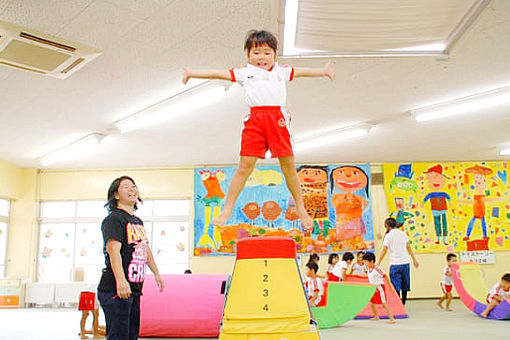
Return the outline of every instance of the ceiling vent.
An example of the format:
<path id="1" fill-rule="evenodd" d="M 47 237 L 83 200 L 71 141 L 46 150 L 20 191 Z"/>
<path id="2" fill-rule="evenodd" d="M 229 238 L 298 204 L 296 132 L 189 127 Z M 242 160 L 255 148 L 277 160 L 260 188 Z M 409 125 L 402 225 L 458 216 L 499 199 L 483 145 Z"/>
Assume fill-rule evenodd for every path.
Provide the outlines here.
<path id="1" fill-rule="evenodd" d="M 0 21 L 0 64 L 5 66 L 63 79 L 67 78 L 99 55 L 101 51 L 82 45 L 70 42 L 42 33 L 27 29 L 23 27 Z"/>

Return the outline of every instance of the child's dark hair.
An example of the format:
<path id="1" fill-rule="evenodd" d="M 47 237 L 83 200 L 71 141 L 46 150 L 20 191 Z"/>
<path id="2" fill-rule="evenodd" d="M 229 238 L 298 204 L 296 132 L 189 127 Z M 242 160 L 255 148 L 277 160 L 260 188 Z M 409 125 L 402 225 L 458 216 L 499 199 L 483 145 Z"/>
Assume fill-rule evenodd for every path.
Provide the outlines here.
<path id="1" fill-rule="evenodd" d="M 184 274 L 192 274 L 192 271 L 190 269 L 186 269 L 184 272 Z"/>
<path id="2" fill-rule="evenodd" d="M 351 260 L 351 262 L 354 258 L 353 254 L 351 252 L 347 252 L 343 254 L 342 259 L 343 261 L 347 261 Z"/>
<path id="3" fill-rule="evenodd" d="M 103 206 L 111 213 L 116 207 L 117 209 L 117 199 L 114 197 L 117 192 L 121 182 L 124 180 L 128 180 L 131 181 L 136 187 L 136 184 L 132 178 L 128 176 L 122 176 L 120 177 L 115 179 L 111 184 L 108 190 L 107 199 L 107 203 Z M 137 204 L 136 202 L 134 205 L 134 210 L 138 210 Z M 138 201 L 142 203 L 143 203 L 143 200 L 139 197 L 138 196 Z"/>
<path id="4" fill-rule="evenodd" d="M 366 253 L 363 251 L 359 251 L 357 254 L 358 257 L 360 254 L 363 255 Z"/>
<path id="5" fill-rule="evenodd" d="M 337 254 L 330 254 L 328 258 L 328 264 L 332 264 L 334 259 L 337 258 L 339 258 L 339 255 Z"/>
<path id="6" fill-rule="evenodd" d="M 510 273 L 507 273 L 503 275 L 501 279 L 506 281 L 509 282 L 510 282 Z"/>
<path id="7" fill-rule="evenodd" d="M 385 226 L 386 226 L 393 229 L 399 227 L 399 223 L 393 218 L 390 217 L 385 220 Z"/>
<path id="8" fill-rule="evenodd" d="M 457 257 L 457 255 L 453 253 L 449 253 L 448 255 L 447 253 L 446 259 L 448 262 L 452 259 Z"/>
<path id="9" fill-rule="evenodd" d="M 276 56 L 277 52 L 278 42 L 276 37 L 270 32 L 263 30 L 250 30 L 246 35 L 244 49 L 248 54 L 250 52 L 251 48 L 266 44 L 273 49 Z"/>
<path id="10" fill-rule="evenodd" d="M 306 268 L 307 267 L 310 269 L 314 270 L 314 273 L 317 273 L 318 271 L 318 266 L 317 264 L 313 262 L 310 262 L 306 264 Z"/>
<path id="11" fill-rule="evenodd" d="M 308 263 L 316 261 L 319 261 L 320 259 L 319 255 L 315 253 L 311 253 L 309 258 Z"/>
<path id="12" fill-rule="evenodd" d="M 374 253 L 373 253 L 368 252 L 363 255 L 363 260 L 366 260 L 370 262 L 374 262 L 376 261 L 376 257 Z"/>

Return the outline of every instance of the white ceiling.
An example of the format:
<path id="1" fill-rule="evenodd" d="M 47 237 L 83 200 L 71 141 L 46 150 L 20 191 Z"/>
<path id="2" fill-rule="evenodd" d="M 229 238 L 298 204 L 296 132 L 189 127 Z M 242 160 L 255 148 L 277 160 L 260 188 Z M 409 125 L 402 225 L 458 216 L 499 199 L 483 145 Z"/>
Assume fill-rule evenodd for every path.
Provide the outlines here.
<path id="1" fill-rule="evenodd" d="M 93 132 L 108 133 L 114 122 L 185 88 L 180 82 L 182 67 L 207 68 L 227 68 L 246 63 L 242 48 L 244 35 L 249 29 L 260 28 L 278 31 L 278 2 L 274 0 L 58 0 L 2 0 L 0 4 L 0 19 L 100 49 L 104 53 L 65 81 L 0 66 L 0 158 L 24 167 L 41 167 L 37 157 Z M 418 123 L 405 113 L 409 109 L 470 93 L 510 84 L 510 1 L 496 0 L 491 3 L 456 45 L 447 60 L 437 60 L 433 57 L 383 58 L 348 58 L 334 59 L 337 78 L 334 82 L 324 79 L 299 79 L 288 86 L 288 107 L 293 113 L 293 129 L 296 136 L 355 121 L 369 121 L 377 123 L 369 135 L 318 149 L 303 151 L 296 155 L 296 162 L 375 162 L 504 159 L 497 152 L 502 145 L 510 145 L 510 106 L 495 108 L 457 118 Z M 124 134 L 114 134 L 96 153 L 51 166 L 57 168 L 139 167 L 182 166 L 237 163 L 241 116 L 247 111 L 242 90 L 238 85 L 231 87 L 224 99 L 205 108 L 176 117 L 156 126 Z M 293 59 L 279 61 L 297 66 L 322 67 L 324 59 Z"/>

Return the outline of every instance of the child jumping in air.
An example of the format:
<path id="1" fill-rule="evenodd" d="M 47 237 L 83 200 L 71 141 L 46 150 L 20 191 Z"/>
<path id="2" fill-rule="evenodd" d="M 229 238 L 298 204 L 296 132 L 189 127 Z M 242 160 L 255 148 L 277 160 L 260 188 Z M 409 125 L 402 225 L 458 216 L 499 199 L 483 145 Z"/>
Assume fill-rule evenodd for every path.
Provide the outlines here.
<path id="1" fill-rule="evenodd" d="M 507 273 L 502 276 L 501 281 L 495 284 L 490 291 L 487 296 L 487 301 L 488 305 L 484 311 L 479 315 L 487 319 L 489 313 L 500 303 L 505 299 L 510 297 L 510 273 Z"/>
<path id="2" fill-rule="evenodd" d="M 379 316 L 375 305 L 380 303 L 386 311 L 388 315 L 391 324 L 396 322 L 393 316 L 393 314 L 386 302 L 387 302 L 385 290 L 384 279 L 386 275 L 383 270 L 376 266 L 375 265 L 376 256 L 372 253 L 365 253 L 363 257 L 364 262 L 368 270 L 368 276 L 369 282 L 378 285 L 373 297 L 370 301 L 372 310 L 375 316 L 369 320 L 379 320 Z"/>
<path id="3" fill-rule="evenodd" d="M 250 107 L 250 114 L 244 118 L 241 140 L 240 163 L 231 181 L 223 211 L 213 221 L 214 225 L 223 226 L 231 215 L 237 198 L 253 170 L 258 158 L 264 158 L 268 148 L 271 152 L 272 156 L 278 158 L 287 186 L 295 201 L 297 213 L 305 229 L 312 229 L 313 221 L 306 211 L 301 194 L 300 184 L 295 166 L 290 125 L 291 118 L 289 112 L 285 109 L 286 101 L 286 82 L 299 77 L 323 77 L 334 78 L 334 71 L 329 62 L 322 68 L 302 68 L 278 65 L 276 61 L 277 49 L 277 39 L 272 33 L 262 30 L 252 30 L 247 33 L 244 49 L 247 53 L 248 62 L 247 67 L 218 70 L 197 70 L 188 68 L 184 68 L 183 81 L 185 85 L 190 78 L 221 79 L 239 83 L 246 90 L 246 102 Z"/>
<path id="4" fill-rule="evenodd" d="M 320 302 L 322 298 L 324 291 L 322 283 L 320 279 L 316 275 L 318 268 L 317 263 L 310 262 L 306 264 L 305 272 L 306 278 L 305 287 L 308 293 L 308 297 L 311 308 L 317 306 Z"/>
<path id="5" fill-rule="evenodd" d="M 450 309 L 450 305 L 452 298 L 451 292 L 453 287 L 453 282 L 451 269 L 451 265 L 453 262 L 457 262 L 457 257 L 454 253 L 449 253 L 446 258 L 447 264 L 444 269 L 442 281 L 440 283 L 441 288 L 443 295 L 437 303 L 439 308 L 443 309 L 442 302 L 446 300 L 446 311 L 453 311 Z"/>

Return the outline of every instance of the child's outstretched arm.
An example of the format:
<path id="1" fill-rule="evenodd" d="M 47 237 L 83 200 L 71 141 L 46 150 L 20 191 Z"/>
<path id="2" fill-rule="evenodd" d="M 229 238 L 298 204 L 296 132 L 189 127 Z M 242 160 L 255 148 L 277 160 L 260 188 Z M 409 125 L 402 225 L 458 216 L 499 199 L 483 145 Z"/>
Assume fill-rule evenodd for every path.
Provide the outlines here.
<path id="1" fill-rule="evenodd" d="M 300 77 L 327 77 L 332 80 L 335 78 L 335 72 L 333 68 L 331 66 L 331 61 L 328 61 L 323 68 L 307 68 L 295 67 L 294 70 L 294 76 L 295 78 Z"/>
<path id="2" fill-rule="evenodd" d="M 185 85 L 190 78 L 213 79 L 231 80 L 231 75 L 229 70 L 214 70 L 212 69 L 196 70 L 185 67 L 184 69 L 182 81 Z"/>

